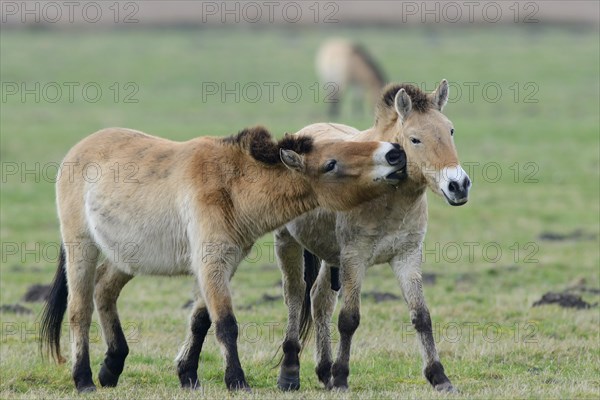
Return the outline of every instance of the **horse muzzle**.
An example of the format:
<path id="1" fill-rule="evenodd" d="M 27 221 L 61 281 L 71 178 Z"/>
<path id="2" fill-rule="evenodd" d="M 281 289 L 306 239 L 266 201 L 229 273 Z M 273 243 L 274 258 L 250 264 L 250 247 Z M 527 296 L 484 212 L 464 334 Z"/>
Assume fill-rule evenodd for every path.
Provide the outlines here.
<path id="1" fill-rule="evenodd" d="M 394 170 L 390 173 L 386 175 L 384 179 L 391 184 L 397 184 L 407 178 L 407 160 L 405 152 L 400 145 L 396 143 L 392 143 L 393 148 L 389 150 L 385 157 L 386 160 L 389 165 L 394 167 Z"/>
<path id="2" fill-rule="evenodd" d="M 467 203 L 470 189 L 472 184 L 470 178 L 460 166 L 455 167 L 445 168 L 442 172 L 442 177 L 440 187 L 441 192 L 448 203 L 453 206 L 461 206 Z"/>

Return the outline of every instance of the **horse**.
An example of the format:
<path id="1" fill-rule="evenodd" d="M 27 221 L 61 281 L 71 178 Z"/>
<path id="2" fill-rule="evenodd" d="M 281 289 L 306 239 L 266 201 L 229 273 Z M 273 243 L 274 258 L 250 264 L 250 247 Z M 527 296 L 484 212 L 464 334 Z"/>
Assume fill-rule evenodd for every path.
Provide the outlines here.
<path id="1" fill-rule="evenodd" d="M 95 391 L 89 357 L 89 330 L 95 301 L 107 350 L 98 378 L 102 386 L 116 386 L 129 351 L 118 316 L 116 302 L 123 287 L 136 275 L 194 275 L 198 290 L 186 339 L 177 358 L 177 370 L 182 387 L 198 388 L 198 359 L 205 336 L 212 322 L 225 359 L 225 381 L 227 388 L 249 390 L 237 351 L 238 326 L 233 311 L 229 282 L 241 260 L 247 255 L 257 238 L 305 212 L 320 207 L 335 210 L 345 210 L 383 194 L 401 181 L 406 169 L 405 154 L 398 144 L 375 141 L 360 143 L 333 140 L 316 143 L 309 136 L 287 136 L 276 142 L 265 128 L 254 127 L 227 138 L 200 137 L 184 142 L 176 142 L 128 129 L 112 128 L 99 131 L 83 139 L 68 152 L 61 164 L 62 174 L 56 185 L 58 211 L 62 241 L 59 264 L 41 320 L 40 343 L 59 363 L 64 361 L 60 351 L 61 324 L 67 308 L 71 333 L 72 377 L 79 393 Z M 97 268 L 101 253 L 105 258 Z"/>
<path id="2" fill-rule="evenodd" d="M 356 93 L 354 107 L 357 112 L 362 111 L 362 98 L 366 92 L 371 104 L 375 104 L 381 90 L 387 81 L 384 72 L 371 55 L 362 45 L 343 39 L 330 39 L 321 45 L 316 55 L 316 69 L 319 80 L 331 90 L 327 99 L 330 103 L 329 116 L 334 117 L 338 115 L 342 95 L 350 86 L 360 93 Z"/>
<path id="3" fill-rule="evenodd" d="M 278 381 L 281 390 L 295 390 L 300 388 L 298 355 L 310 328 L 311 314 L 316 326 L 316 375 L 326 388 L 347 389 L 351 340 L 360 322 L 360 298 L 361 286 L 367 268 L 375 264 L 389 263 L 399 282 L 410 313 L 411 321 L 418 335 L 424 366 L 423 373 L 432 386 L 439 391 L 454 391 L 453 386 L 445 373 L 437 352 L 433 336 L 430 314 L 423 295 L 421 272 L 421 250 L 427 227 L 427 199 L 426 192 L 428 187 L 453 207 L 467 203 L 471 181 L 460 165 L 454 142 L 454 128 L 452 123 L 442 112 L 449 95 L 448 81 L 442 80 L 434 92 L 428 94 L 410 84 L 390 84 L 383 91 L 377 106 L 374 126 L 362 132 L 346 125 L 316 124 L 305 128 L 300 134 L 317 131 L 325 136 L 333 131 L 336 136 L 345 135 L 350 140 L 397 140 L 406 151 L 408 162 L 408 178 L 394 191 L 346 212 L 336 212 L 318 209 L 300 216 L 275 232 L 277 260 L 283 274 L 283 288 L 288 311 L 288 323 L 282 347 L 283 354 Z M 336 303 L 340 272 L 343 302 L 338 321 L 340 340 L 336 361 L 332 362 L 329 325 Z M 305 264 L 303 281 L 303 248 Z M 318 259 L 324 260 L 319 269 Z"/>

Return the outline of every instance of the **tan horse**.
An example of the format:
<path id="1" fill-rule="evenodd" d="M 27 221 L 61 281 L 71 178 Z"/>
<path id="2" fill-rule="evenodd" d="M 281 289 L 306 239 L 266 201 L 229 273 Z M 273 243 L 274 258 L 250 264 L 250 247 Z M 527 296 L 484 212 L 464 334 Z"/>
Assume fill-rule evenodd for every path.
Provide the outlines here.
<path id="1" fill-rule="evenodd" d="M 351 87 L 356 91 L 355 103 L 354 107 L 356 112 L 362 111 L 362 97 L 367 97 L 372 105 L 374 105 L 386 80 L 383 71 L 363 46 L 344 39 L 331 39 L 323 44 L 318 51 L 316 59 L 316 68 L 319 79 L 324 85 L 329 94 L 327 99 L 330 103 L 329 116 L 334 117 L 339 114 L 340 102 L 343 94 Z"/>
<path id="2" fill-rule="evenodd" d="M 198 387 L 197 366 L 203 341 L 212 321 L 216 326 L 216 336 L 222 348 L 226 363 L 225 382 L 229 389 L 248 389 L 237 351 L 237 324 L 233 312 L 229 282 L 239 263 L 248 253 L 257 238 L 305 212 L 320 207 L 335 210 L 345 210 L 384 193 L 399 182 L 406 167 L 405 155 L 398 144 L 378 142 L 356 143 L 333 140 L 316 143 L 309 137 L 289 135 L 276 143 L 264 128 L 247 129 L 228 139 L 201 137 L 183 143 L 175 142 L 127 129 L 114 128 L 100 131 L 84 139 L 69 151 L 62 163 L 63 171 L 69 169 L 68 178 L 64 173 L 56 186 L 63 251 L 50 296 L 42 318 L 41 340 L 60 362 L 60 336 L 62 320 L 68 308 L 72 342 L 72 375 L 78 392 L 95 391 L 89 359 L 89 330 L 95 301 L 108 350 L 98 378 L 102 386 L 115 386 L 123 369 L 128 347 L 117 315 L 116 300 L 124 285 L 137 274 L 163 275 L 194 274 L 199 290 L 192 314 L 188 336 L 178 356 L 178 374 L 183 387 Z M 106 260 L 97 268 L 98 259 L 102 253 Z"/>
<path id="3" fill-rule="evenodd" d="M 467 202 L 471 182 L 459 163 L 454 142 L 454 128 L 450 120 L 440 112 L 448 100 L 448 83 L 444 79 L 434 93 L 426 94 L 412 85 L 390 85 L 384 90 L 379 102 L 374 126 L 362 132 L 344 125 L 318 124 L 307 127 L 299 134 L 345 135 L 353 140 L 391 140 L 400 142 L 408 155 L 408 177 L 395 192 L 373 200 L 347 212 L 333 212 L 319 209 L 300 216 L 276 232 L 276 245 L 278 262 L 284 275 L 283 284 L 288 313 L 288 325 L 283 346 L 284 356 L 278 383 L 280 388 L 286 390 L 299 388 L 299 339 L 307 333 L 311 310 L 316 326 L 317 363 L 316 372 L 320 381 L 328 388 L 347 388 L 351 339 L 359 324 L 361 285 L 367 268 L 375 264 L 389 263 L 399 282 L 409 309 L 411 320 L 418 334 L 423 357 L 425 378 L 438 390 L 452 391 L 453 387 L 445 373 L 435 347 L 430 316 L 423 294 L 420 269 L 422 245 L 427 227 L 427 187 L 446 200 L 449 205 L 458 206 Z M 329 325 L 337 299 L 336 291 L 330 289 L 339 289 L 338 270 L 341 274 L 341 284 L 344 301 L 338 320 L 340 342 L 336 362 L 332 362 Z M 315 285 L 311 290 L 318 267 L 310 253 L 323 260 Z M 303 280 L 303 247 L 305 252 L 307 284 Z"/>

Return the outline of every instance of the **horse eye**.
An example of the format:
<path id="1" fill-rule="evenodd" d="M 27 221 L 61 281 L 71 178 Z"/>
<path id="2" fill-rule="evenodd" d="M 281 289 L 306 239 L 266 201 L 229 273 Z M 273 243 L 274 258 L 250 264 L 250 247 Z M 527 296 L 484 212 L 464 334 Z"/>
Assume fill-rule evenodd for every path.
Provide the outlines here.
<path id="1" fill-rule="evenodd" d="M 454 130 L 453 127 L 450 131 L 451 136 L 455 135 L 454 134 Z"/>
<path id="2" fill-rule="evenodd" d="M 336 160 L 331 160 L 325 165 L 324 170 L 324 172 L 329 172 L 335 169 L 336 163 L 337 163 Z"/>
<path id="3" fill-rule="evenodd" d="M 413 144 L 419 144 L 422 142 L 419 139 L 412 137 L 410 139 Z"/>

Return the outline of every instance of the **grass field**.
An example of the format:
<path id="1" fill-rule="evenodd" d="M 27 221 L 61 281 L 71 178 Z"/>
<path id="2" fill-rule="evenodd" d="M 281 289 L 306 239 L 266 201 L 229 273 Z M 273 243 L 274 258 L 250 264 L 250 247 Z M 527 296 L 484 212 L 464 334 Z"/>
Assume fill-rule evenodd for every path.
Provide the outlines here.
<path id="1" fill-rule="evenodd" d="M 430 225 L 426 242 L 424 272 L 436 275 L 436 282 L 425 286 L 441 358 L 448 374 L 461 393 L 450 395 L 435 394 L 421 373 L 421 359 L 404 303 L 400 300 L 376 303 L 371 296 L 363 299 L 361 325 L 354 338 L 349 393 L 329 393 L 320 388 L 313 370 L 312 345 L 302 354 L 301 393 L 282 394 L 276 390 L 277 370 L 272 359 L 282 339 L 286 314 L 283 301 L 262 301 L 263 296 L 282 293 L 269 235 L 256 244 L 253 260 L 243 262 L 233 280 L 235 311 L 241 327 L 240 354 L 253 394 L 234 397 L 273 398 L 598 398 L 600 394 L 599 307 L 579 311 L 551 305 L 532 308 L 532 303 L 549 291 L 563 291 L 572 281 L 584 279 L 588 288 L 600 287 L 599 212 L 599 46 L 597 30 L 538 27 L 532 29 L 490 27 L 399 30 L 381 29 L 283 31 L 272 29 L 242 30 L 124 30 L 115 32 L 3 31 L 0 37 L 2 87 L 0 156 L 2 160 L 0 305 L 20 303 L 33 310 L 28 316 L 2 312 L 0 398 L 76 398 L 68 365 L 57 366 L 39 358 L 35 329 L 42 303 L 23 303 L 20 299 L 31 284 L 49 284 L 55 270 L 55 250 L 59 237 L 52 178 L 62 157 L 80 138 L 105 126 L 126 126 L 180 141 L 200 135 L 227 135 L 259 122 L 278 135 L 326 119 L 323 90 L 316 93 L 313 57 L 320 41 L 333 34 L 351 37 L 365 44 L 386 69 L 390 80 L 423 83 L 430 91 L 443 77 L 451 81 L 451 101 L 445 112 L 454 123 L 459 154 L 474 183 L 469 205 L 454 209 L 430 194 Z M 185 335 L 188 311 L 181 306 L 191 297 L 192 278 L 137 277 L 123 291 L 119 305 L 131 352 L 117 389 L 101 389 L 88 398 L 196 398 L 201 395 L 180 390 L 173 360 Z M 220 354 L 212 329 L 201 356 L 199 372 L 206 397 L 227 397 Z M 369 271 L 363 290 L 401 294 L 390 268 L 379 265 Z M 372 113 L 353 114 L 347 101 L 339 121 L 364 129 L 372 124 Z M 92 332 L 91 357 L 95 380 L 105 349 L 96 324 Z M 542 233 L 573 234 L 568 240 L 540 240 Z M 233 90 L 239 82 L 239 102 L 232 93 L 221 99 L 222 85 Z M 588 303 L 599 302 L 597 293 L 579 292 Z M 63 352 L 68 355 L 66 331 L 63 337 Z M 35 92 L 23 95 L 21 84 Z M 266 85 L 274 87 L 272 102 Z"/>

